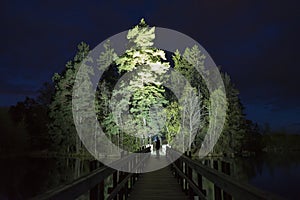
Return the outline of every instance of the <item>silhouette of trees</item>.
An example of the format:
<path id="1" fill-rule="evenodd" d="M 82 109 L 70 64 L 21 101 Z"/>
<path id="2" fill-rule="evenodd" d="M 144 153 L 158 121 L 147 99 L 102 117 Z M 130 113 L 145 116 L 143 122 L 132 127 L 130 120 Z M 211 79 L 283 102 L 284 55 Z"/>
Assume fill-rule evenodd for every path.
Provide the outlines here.
<path id="1" fill-rule="evenodd" d="M 229 75 L 225 73 L 222 76 L 225 87 L 226 92 L 226 96 L 228 104 L 228 107 L 226 115 L 226 119 L 223 131 L 216 146 L 216 150 L 220 152 L 235 153 L 242 151 L 243 147 L 243 142 L 247 129 L 245 122 L 245 116 L 243 112 L 243 107 L 238 96 L 239 92 L 235 87 L 231 80 Z"/>
<path id="2" fill-rule="evenodd" d="M 15 120 L 17 120 L 16 118 L 21 121 L 13 121 L 11 116 L 10 113 L 9 108 L 0 108 L 0 128 L 1 132 L 0 137 L 1 144 L 0 145 L 0 155 L 4 155 L 10 153 L 14 153 L 23 152 L 23 153 L 28 150 L 29 146 L 29 137 L 28 132 L 26 129 L 26 125 L 22 117 L 16 117 Z"/>
<path id="3" fill-rule="evenodd" d="M 53 85 L 49 83 L 44 83 L 42 87 L 38 90 L 38 94 L 35 99 L 27 97 L 25 99 L 23 102 L 19 102 L 14 106 L 9 107 L 9 115 L 11 118 L 14 126 L 24 129 L 25 130 L 17 131 L 20 133 L 19 137 L 23 142 L 23 146 L 26 146 L 27 150 L 33 151 L 35 150 L 48 149 L 51 144 L 51 141 L 48 133 L 48 129 L 47 125 L 49 121 L 48 110 L 48 106 L 51 101 L 52 96 L 54 92 Z M 23 133 L 26 132 L 26 134 Z"/>

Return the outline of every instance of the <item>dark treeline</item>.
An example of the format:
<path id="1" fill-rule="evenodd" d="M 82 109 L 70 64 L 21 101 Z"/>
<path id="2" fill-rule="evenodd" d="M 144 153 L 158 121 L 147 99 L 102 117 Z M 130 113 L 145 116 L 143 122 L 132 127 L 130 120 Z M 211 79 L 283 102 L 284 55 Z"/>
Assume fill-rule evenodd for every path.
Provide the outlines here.
<path id="1" fill-rule="evenodd" d="M 5 153 L 23 154 L 23 153 L 35 151 L 46 150 L 51 147 L 51 138 L 49 137 L 48 130 L 49 117 L 48 116 L 49 104 L 54 93 L 54 89 L 53 84 L 45 83 L 38 92 L 37 98 L 32 98 L 26 97 L 24 101 L 19 102 L 15 105 L 8 108 L 1 108 L 0 111 L 1 123 L 2 129 L 0 152 Z"/>
<path id="2" fill-rule="evenodd" d="M 277 131 L 270 134 L 264 134 L 262 138 L 263 138 L 264 149 L 262 150 L 269 152 L 277 152 L 277 153 L 281 152 L 285 153 L 286 152 L 300 151 L 300 135 L 296 134 L 289 134 L 283 131 Z"/>

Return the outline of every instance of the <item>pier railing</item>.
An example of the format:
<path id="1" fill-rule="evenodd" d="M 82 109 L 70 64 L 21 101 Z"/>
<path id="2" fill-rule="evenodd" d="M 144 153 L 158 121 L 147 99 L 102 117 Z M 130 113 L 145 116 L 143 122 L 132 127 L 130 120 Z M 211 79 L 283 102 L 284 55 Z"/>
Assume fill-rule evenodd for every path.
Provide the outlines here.
<path id="1" fill-rule="evenodd" d="M 248 184 L 240 182 L 235 179 L 229 175 L 230 170 L 227 162 L 221 162 L 221 166 L 218 162 L 213 162 L 213 168 L 204 165 L 197 160 L 191 160 L 191 153 L 189 152 L 181 156 L 171 165 L 178 182 L 181 186 L 182 190 L 192 199 L 196 197 L 202 200 L 210 199 L 223 200 L 239 199 L 246 200 L 250 200 L 283 199 L 266 191 L 263 191 Z M 203 186 L 203 178 L 209 181 L 213 184 L 213 197 L 208 198 L 207 192 Z M 167 158 L 173 161 L 172 156 L 178 157 L 179 152 L 176 151 L 170 148 L 167 148 Z"/>
<path id="2" fill-rule="evenodd" d="M 90 200 L 117 199 L 124 200 L 122 199 L 127 199 L 130 190 L 138 179 L 139 173 L 145 165 L 146 160 L 150 156 L 151 148 L 142 147 L 139 151 L 135 152 L 136 154 L 125 155 L 119 160 L 113 163 L 112 165 L 118 165 L 122 164 L 125 170 L 121 171 L 105 166 L 97 168 L 97 161 L 91 163 L 91 167 L 92 171 L 87 175 L 45 193 L 35 197 L 31 200 L 57 200 L 76 199 L 82 195 L 87 194 Z M 103 182 L 110 176 L 112 176 L 112 186 L 106 190 L 104 188 L 105 183 Z M 129 171 L 134 173 L 124 172 L 125 171 Z"/>

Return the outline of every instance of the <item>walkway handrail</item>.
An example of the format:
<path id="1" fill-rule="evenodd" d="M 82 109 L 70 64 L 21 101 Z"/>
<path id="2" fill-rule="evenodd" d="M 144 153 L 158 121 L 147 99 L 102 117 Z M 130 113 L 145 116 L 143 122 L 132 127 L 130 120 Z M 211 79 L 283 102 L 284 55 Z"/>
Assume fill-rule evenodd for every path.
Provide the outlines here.
<path id="1" fill-rule="evenodd" d="M 128 178 L 135 178 L 130 181 L 131 188 L 135 181 L 136 175 L 140 170 L 138 169 L 144 166 L 146 157 L 144 155 L 142 160 L 141 157 L 131 154 L 113 163 L 118 163 L 124 162 L 130 164 L 131 166 L 135 166 L 131 169 L 136 172 L 132 174 L 118 171 L 115 169 L 105 166 L 103 166 L 93 171 L 87 175 L 81 177 L 69 183 L 32 198 L 32 200 L 44 200 L 53 199 L 57 200 L 74 199 L 90 191 L 90 199 L 104 199 L 104 180 L 111 175 L 113 175 L 113 187 L 110 192 L 109 199 L 113 199 L 118 193 L 123 197 L 123 193 L 119 193 L 125 185 L 126 194 L 124 195 L 128 195 Z M 151 152 L 150 147 L 146 148 L 140 150 L 134 153 L 147 153 Z"/>
<path id="2" fill-rule="evenodd" d="M 240 182 L 228 175 L 220 172 L 214 169 L 210 168 L 195 160 L 192 160 L 189 153 L 189 158 L 187 155 L 183 155 L 180 157 L 172 164 L 175 171 L 175 175 L 185 191 L 189 194 L 190 198 L 196 194 L 199 198 L 204 200 L 207 199 L 205 195 L 206 195 L 202 185 L 202 177 L 204 177 L 214 184 L 215 199 L 232 199 L 232 197 L 236 199 L 251 200 L 260 200 L 271 199 L 278 200 L 282 198 L 268 192 L 264 191 L 245 183 Z M 179 152 L 170 148 L 167 148 L 167 157 L 171 160 L 174 158 L 178 157 Z M 194 171 L 197 175 L 197 185 L 194 181 L 192 176 Z M 221 194 L 223 190 L 223 195 Z"/>

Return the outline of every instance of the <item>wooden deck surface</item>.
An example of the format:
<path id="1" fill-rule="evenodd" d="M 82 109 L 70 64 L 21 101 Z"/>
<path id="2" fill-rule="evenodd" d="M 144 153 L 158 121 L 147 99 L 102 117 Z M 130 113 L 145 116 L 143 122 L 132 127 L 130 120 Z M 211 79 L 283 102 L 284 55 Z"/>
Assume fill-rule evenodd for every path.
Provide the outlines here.
<path id="1" fill-rule="evenodd" d="M 161 169 L 151 172 L 141 174 L 139 181 L 135 184 L 132 190 L 129 195 L 129 200 L 172 200 L 184 200 L 189 198 L 185 195 L 177 181 L 172 174 L 169 166 L 168 166 Z M 158 163 L 163 163 L 168 164 L 165 156 L 161 156 L 157 159 L 155 156 L 151 156 L 148 161 L 146 168 L 155 168 L 160 165 Z"/>

